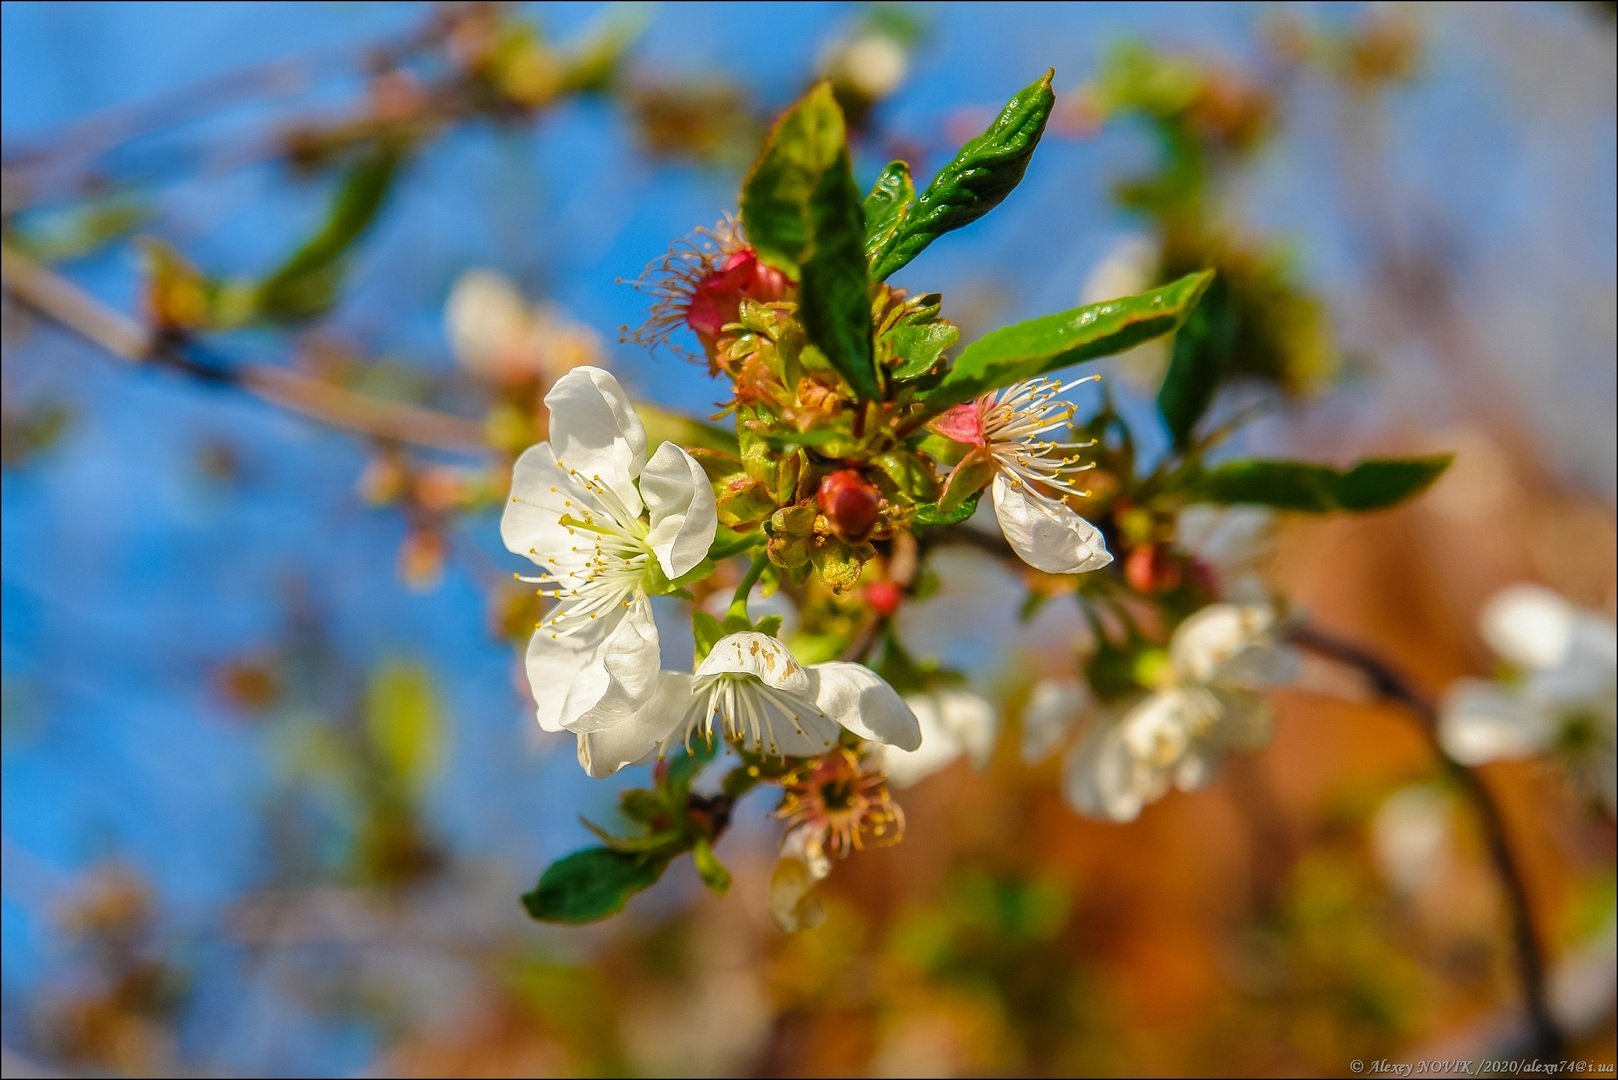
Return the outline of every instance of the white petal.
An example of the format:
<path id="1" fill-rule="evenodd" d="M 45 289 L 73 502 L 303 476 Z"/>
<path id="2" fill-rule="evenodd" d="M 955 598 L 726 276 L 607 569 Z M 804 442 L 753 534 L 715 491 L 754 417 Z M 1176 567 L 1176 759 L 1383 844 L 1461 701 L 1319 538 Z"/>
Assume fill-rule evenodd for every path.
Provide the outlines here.
<path id="1" fill-rule="evenodd" d="M 998 715 L 993 705 L 983 697 L 968 690 L 946 686 L 933 694 L 939 705 L 943 724 L 975 767 L 980 769 L 986 766 L 992 754 L 999 723 Z"/>
<path id="2" fill-rule="evenodd" d="M 1065 506 L 1048 504 L 1045 500 L 1029 498 L 1023 489 L 1011 486 L 1003 474 L 996 476 L 992 484 L 992 495 L 995 512 L 1005 537 L 1020 558 L 1037 569 L 1054 574 L 1087 572 L 1103 567 L 1112 561 L 1100 532 L 1078 514 Z"/>
<path id="3" fill-rule="evenodd" d="M 499 375 L 503 359 L 527 331 L 530 318 L 526 302 L 515 286 L 504 276 L 487 270 L 473 269 L 460 274 L 452 289 L 445 308 L 446 330 L 455 359 L 463 368 L 486 377 Z"/>
<path id="4" fill-rule="evenodd" d="M 808 671 L 811 682 L 810 693 L 815 703 L 823 712 L 860 737 L 907 750 L 916 750 L 922 743 L 921 731 L 916 717 L 892 687 L 868 668 L 856 663 L 834 661 L 810 666 Z"/>
<path id="5" fill-rule="evenodd" d="M 1204 726 L 1209 710 L 1199 698 L 1178 689 L 1166 689 L 1148 695 L 1129 707 L 1117 724 L 1120 739 L 1133 757 L 1154 770 L 1172 770 L 1183 759 L 1191 745 L 1194 732 Z"/>
<path id="6" fill-rule="evenodd" d="M 1092 726 L 1075 745 L 1067 760 L 1064 772 L 1064 795 L 1076 811 L 1087 816 L 1118 822 L 1127 822 L 1137 818 L 1146 803 L 1163 792 L 1154 786 L 1152 772 L 1140 765 L 1123 740 L 1120 725 L 1102 721 Z"/>
<path id="7" fill-rule="evenodd" d="M 581 765 L 592 777 L 605 777 L 628 765 L 637 764 L 656 757 L 659 745 L 667 741 L 680 722 L 690 700 L 692 676 L 671 672 L 662 672 L 659 676 L 656 691 L 643 707 L 612 725 L 578 736 L 578 752 Z"/>
<path id="8" fill-rule="evenodd" d="M 553 637 L 550 631 L 540 629 L 531 638 L 526 655 L 526 671 L 536 705 L 536 716 L 541 728 L 547 731 L 563 731 L 569 690 L 592 663 L 603 634 L 581 634 L 568 637 Z"/>
<path id="9" fill-rule="evenodd" d="M 1025 762 L 1031 764 L 1044 760 L 1054 751 L 1091 703 L 1090 693 L 1082 684 L 1072 679 L 1043 679 L 1035 684 L 1022 714 L 1022 757 Z"/>
<path id="10" fill-rule="evenodd" d="M 790 831 L 783 841 L 780 856 L 771 874 L 769 904 L 771 915 L 784 932 L 791 933 L 817 926 L 824 920 L 824 910 L 810 895 L 813 886 L 829 874 L 831 863 L 811 838 L 812 830 L 800 828 Z"/>
<path id="11" fill-rule="evenodd" d="M 627 608 L 621 608 L 616 618 L 605 616 L 599 619 L 610 627 L 592 654 L 590 664 L 575 676 L 569 688 L 560 724 L 569 730 L 582 733 L 604 729 L 634 715 L 651 698 L 657 687 L 660 664 L 659 639 L 648 598 L 638 594 Z"/>
<path id="12" fill-rule="evenodd" d="M 639 516 L 643 505 L 633 482 L 646 463 L 646 434 L 616 378 L 601 368 L 587 366 L 576 368 L 559 378 L 544 399 L 550 411 L 550 441 L 562 466 L 602 485 L 618 497 L 630 517 Z"/>
<path id="13" fill-rule="evenodd" d="M 665 575 L 671 579 L 680 577 L 699 564 L 711 548 L 717 529 L 716 505 L 712 487 L 703 469 L 691 455 L 674 443 L 665 442 L 656 451 L 640 475 L 640 492 L 650 512 L 650 531 L 646 540 L 655 552 Z"/>
<path id="14" fill-rule="evenodd" d="M 809 692 L 810 677 L 784 644 L 776 638 L 758 632 L 748 631 L 729 635 L 719 640 L 695 672 L 698 677 L 730 673 L 752 674 L 769 687 L 801 695 Z"/>
<path id="15" fill-rule="evenodd" d="M 882 763 L 890 783 L 897 787 L 908 787 L 947 767 L 962 754 L 963 746 L 943 721 L 937 699 L 931 694 L 915 694 L 903 699 L 917 720 L 921 735 L 920 746 L 911 752 L 885 746 L 882 755 Z"/>
<path id="16" fill-rule="evenodd" d="M 1170 654 L 1176 669 L 1184 679 L 1201 683 L 1216 683 L 1247 687 L 1280 686 L 1296 677 L 1298 660 L 1294 650 L 1277 644 L 1273 636 L 1277 620 L 1275 609 L 1267 604 L 1242 605 L 1225 603 L 1210 605 L 1194 613 L 1176 628 L 1170 641 Z"/>
<path id="17" fill-rule="evenodd" d="M 1539 668 L 1555 666 L 1566 657 L 1572 644 L 1575 621 L 1580 613 L 1578 609 L 1552 590 L 1534 585 L 1520 584 L 1509 587 L 1494 595 L 1485 605 L 1480 615 L 1480 627 L 1485 640 L 1498 655 L 1520 665 Z"/>
<path id="18" fill-rule="evenodd" d="M 558 463 L 550 443 L 540 443 L 525 450 L 513 466 L 511 496 L 506 503 L 501 522 L 501 535 L 507 549 L 542 565 L 547 565 L 547 553 L 565 552 L 577 543 L 559 519 L 568 512 L 578 517 L 581 508 L 599 509 L 596 497 L 575 485 Z"/>
<path id="19" fill-rule="evenodd" d="M 1444 750 L 1465 765 L 1479 765 L 1499 759 L 1524 757 L 1546 749 L 1554 733 L 1553 720 L 1523 695 L 1489 682 L 1462 680 L 1446 694 L 1441 707 L 1439 734 Z"/>

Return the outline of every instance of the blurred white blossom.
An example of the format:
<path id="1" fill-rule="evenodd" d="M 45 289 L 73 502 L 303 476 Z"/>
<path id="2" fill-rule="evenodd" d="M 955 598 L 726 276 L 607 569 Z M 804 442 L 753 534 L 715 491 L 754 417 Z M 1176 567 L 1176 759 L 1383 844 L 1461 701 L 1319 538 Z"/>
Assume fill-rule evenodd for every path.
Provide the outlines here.
<path id="1" fill-rule="evenodd" d="M 1144 697 L 1109 711 L 1076 744 L 1066 764 L 1066 794 L 1073 807 L 1087 815 L 1117 821 L 1134 820 L 1145 805 L 1162 797 L 1171 787 L 1191 791 L 1210 782 L 1229 750 L 1256 748 L 1270 739 L 1274 713 L 1261 690 L 1290 681 L 1296 675 L 1297 655 L 1277 639 L 1278 615 L 1269 605 L 1215 604 L 1203 609 L 1184 621 L 1172 634 L 1163 686 Z"/>
<path id="2" fill-rule="evenodd" d="M 983 769 L 991 756 L 998 724 L 998 716 L 992 704 L 977 693 L 954 687 L 940 687 L 927 692 L 907 695 L 905 701 L 917 718 L 921 733 L 921 746 L 909 751 L 891 747 L 884 750 L 883 763 L 890 783 L 898 787 L 908 787 L 937 772 L 964 755 L 976 768 Z"/>
<path id="3" fill-rule="evenodd" d="M 453 287 L 445 309 L 446 330 L 455 359 L 460 366 L 478 377 L 495 382 L 512 382 L 538 378 L 549 385 L 577 367 L 600 362 L 603 343 L 593 329 L 569 319 L 553 305 L 529 303 L 515 284 L 500 274 L 482 268 L 464 271 Z"/>
<path id="4" fill-rule="evenodd" d="M 1551 590 L 1523 583 L 1506 589 L 1486 603 L 1479 622 L 1483 638 L 1509 667 L 1500 680 L 1461 679 L 1446 695 L 1441 707 L 1440 736 L 1447 753 L 1466 765 L 1478 764 L 1548 753 L 1564 764 L 1576 786 L 1598 798 L 1610 814 L 1618 814 L 1618 781 L 1615 777 L 1615 745 L 1618 741 L 1618 631 L 1611 617 L 1576 607 Z"/>

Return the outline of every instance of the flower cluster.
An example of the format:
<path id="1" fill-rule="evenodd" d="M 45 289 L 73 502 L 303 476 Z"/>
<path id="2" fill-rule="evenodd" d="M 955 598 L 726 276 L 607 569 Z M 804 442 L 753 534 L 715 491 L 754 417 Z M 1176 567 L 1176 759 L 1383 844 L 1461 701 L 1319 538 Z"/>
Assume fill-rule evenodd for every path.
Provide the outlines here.
<path id="1" fill-rule="evenodd" d="M 950 542 L 1002 553 L 1030 587 L 1029 609 L 1067 595 L 1095 628 L 1114 628 L 1084 674 L 1038 690 L 1024 718 L 1024 757 L 1037 760 L 1068 740 L 1068 714 L 1101 704 L 1068 753 L 1067 796 L 1081 813 L 1124 822 L 1169 791 L 1205 785 L 1227 753 L 1264 742 L 1273 722 L 1263 691 L 1292 678 L 1296 657 L 1282 642 L 1279 609 L 1254 572 L 1269 528 L 1271 491 L 1303 492 L 1325 509 L 1390 505 L 1430 484 L 1442 462 L 1393 462 L 1388 481 L 1302 463 L 1242 462 L 1220 477 L 1202 458 L 1217 439 L 1191 439 L 1201 389 L 1166 385 L 1161 395 L 1173 447 L 1145 470 L 1130 425 L 1090 376 L 1071 377 L 1064 369 L 1173 333 L 1209 288 L 1209 273 L 1002 328 L 963 346 L 939 295 L 896 288 L 887 279 L 940 237 L 989 211 L 1019 180 L 1055 103 L 1048 76 L 1026 88 L 918 194 L 905 163 L 888 165 L 864 199 L 853 181 L 847 119 L 829 83 L 816 87 L 778 122 L 739 192 L 738 213 L 653 261 L 636 285 L 655 300 L 648 321 L 625 338 L 650 348 L 680 340 L 715 382 L 718 426 L 635 408 L 607 370 L 567 360 L 542 369 L 549 438 L 516 457 L 501 536 L 543 570 L 532 578 L 546 602 L 528 647 L 527 672 L 542 729 L 569 733 L 591 777 L 653 762 L 653 788 L 623 793 L 621 809 L 638 834 L 599 833 L 607 847 L 557 862 L 525 900 L 536 917 L 579 922 L 611 913 L 676 857 L 688 854 L 705 882 L 723 892 L 731 878 L 712 851 L 737 801 L 758 787 L 777 788 L 785 828 L 770 909 L 789 930 L 816 921 L 811 889 L 852 852 L 898 840 L 905 819 L 890 794 L 967 759 L 984 767 L 1000 730 L 997 709 L 953 672 L 911 659 L 899 640 L 906 607 L 943 583 L 929 565 L 931 550 Z M 534 354 L 546 322 L 491 281 L 474 279 L 460 289 L 459 310 L 482 306 L 484 328 L 458 330 L 459 350 L 483 370 L 509 370 L 513 343 Z M 665 656 L 653 605 L 688 613 L 695 650 L 690 666 Z M 693 781 L 722 751 L 734 759 L 714 794 L 695 791 Z M 986 495 L 999 537 L 973 521 Z M 1177 354 L 1166 380 L 1201 377 Z"/>

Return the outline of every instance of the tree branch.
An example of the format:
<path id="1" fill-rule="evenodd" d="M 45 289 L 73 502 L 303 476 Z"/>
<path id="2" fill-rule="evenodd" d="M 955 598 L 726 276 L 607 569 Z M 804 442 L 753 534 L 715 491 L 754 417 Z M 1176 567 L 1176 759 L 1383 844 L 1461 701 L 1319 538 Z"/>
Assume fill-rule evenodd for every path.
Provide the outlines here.
<path id="1" fill-rule="evenodd" d="M 8 246 L 0 246 L 0 279 L 6 293 L 23 306 L 104 349 L 109 354 L 132 365 L 162 367 L 208 383 L 233 387 L 276 405 L 326 424 L 377 438 L 462 453 L 483 454 L 488 450 L 482 427 L 477 421 L 406 403 L 388 401 L 358 393 L 291 369 L 230 360 L 195 342 L 161 335 L 106 305 L 61 276 Z"/>
<path id="2" fill-rule="evenodd" d="M 1377 698 L 1399 705 L 1417 719 L 1424 737 L 1448 776 L 1473 807 L 1510 913 L 1517 966 L 1532 1032 L 1532 1052 L 1544 1061 L 1560 1059 L 1565 1042 L 1552 1016 L 1547 993 L 1545 959 L 1535 927 L 1531 900 L 1519 865 L 1511 847 L 1508 832 L 1497 801 L 1475 771 L 1448 756 L 1438 738 L 1438 711 L 1436 705 L 1401 672 L 1368 650 L 1305 624 L 1290 629 L 1289 638 L 1298 647 L 1360 672 Z"/>

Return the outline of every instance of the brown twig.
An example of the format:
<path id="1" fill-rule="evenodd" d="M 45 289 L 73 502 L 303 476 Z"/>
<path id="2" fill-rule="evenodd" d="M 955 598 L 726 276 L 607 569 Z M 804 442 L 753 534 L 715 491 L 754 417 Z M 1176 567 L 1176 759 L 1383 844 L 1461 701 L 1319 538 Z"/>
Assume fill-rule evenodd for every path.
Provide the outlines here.
<path id="1" fill-rule="evenodd" d="M 232 387 L 323 423 L 377 438 L 443 450 L 482 454 L 488 449 L 481 425 L 477 421 L 406 403 L 388 401 L 352 391 L 294 370 L 268 365 L 232 361 L 190 340 L 166 337 L 106 305 L 55 272 L 8 246 L 0 246 L 0 276 L 5 292 L 23 306 L 55 322 L 131 365 L 162 367 L 208 383 Z"/>
<path id="2" fill-rule="evenodd" d="M 1368 650 L 1304 624 L 1290 629 L 1289 638 L 1296 646 L 1361 673 L 1375 696 L 1402 707 L 1418 720 L 1421 732 L 1451 780 L 1474 808 L 1490 856 L 1506 900 L 1512 922 L 1516 959 L 1532 1033 L 1532 1053 L 1547 1061 L 1561 1058 L 1564 1041 L 1551 1013 L 1547 991 L 1545 958 L 1536 932 L 1531 900 L 1519 865 L 1513 852 L 1500 806 L 1476 772 L 1448 756 L 1438 738 L 1438 709 L 1402 672 Z"/>

